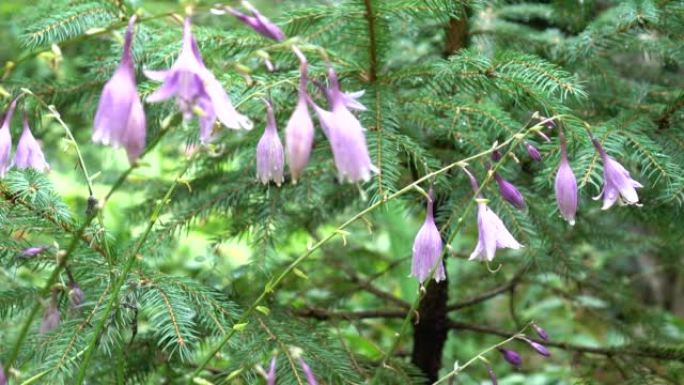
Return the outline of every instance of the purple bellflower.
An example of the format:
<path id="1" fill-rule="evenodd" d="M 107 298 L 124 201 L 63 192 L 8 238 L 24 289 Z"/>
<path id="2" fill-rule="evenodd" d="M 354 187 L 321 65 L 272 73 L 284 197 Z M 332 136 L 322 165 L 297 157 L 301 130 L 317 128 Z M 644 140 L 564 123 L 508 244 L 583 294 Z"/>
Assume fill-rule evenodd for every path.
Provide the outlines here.
<path id="1" fill-rule="evenodd" d="M 10 126 L 18 98 L 15 98 L 11 103 L 4 115 L 0 129 L 0 178 L 4 176 L 11 167 L 11 161 L 10 159 L 12 143 L 11 139 Z"/>
<path id="2" fill-rule="evenodd" d="M 300 364 L 307 380 L 308 384 L 309 385 L 318 385 L 318 383 L 314 375 L 312 370 L 309 366 L 304 360 L 300 358 Z"/>
<path id="3" fill-rule="evenodd" d="M 521 365 L 522 363 L 522 359 L 520 355 L 515 351 L 510 349 L 500 348 L 499 350 L 503 356 L 506 361 L 512 365 L 517 367 Z"/>
<path id="4" fill-rule="evenodd" d="M 33 136 L 29 127 L 27 114 L 24 112 L 23 121 L 23 131 L 18 143 L 14 159 L 14 165 L 19 169 L 23 169 L 32 168 L 38 171 L 43 172 L 49 170 L 49 166 L 45 160 L 45 157 L 39 144 Z"/>
<path id="5" fill-rule="evenodd" d="M 567 150 L 566 139 L 560 130 L 561 156 L 559 167 L 555 180 L 555 188 L 556 198 L 560 213 L 563 217 L 571 226 L 575 224 L 575 219 L 578 203 L 578 191 L 576 178 L 570 166 L 567 155 Z"/>
<path id="6" fill-rule="evenodd" d="M 522 209 L 525 207 L 525 203 L 524 198 L 522 194 L 513 184 L 506 180 L 497 173 L 493 174 L 499 188 L 500 193 L 504 200 L 505 200 L 518 209 Z"/>
<path id="7" fill-rule="evenodd" d="M 263 135 L 257 145 L 256 152 L 257 174 L 258 179 L 264 184 L 268 184 L 269 181 L 274 181 L 279 187 L 283 182 L 284 178 L 283 174 L 284 166 L 284 152 L 282 143 L 278 135 L 274 113 L 270 102 L 266 101 L 267 115 L 267 123 Z"/>
<path id="8" fill-rule="evenodd" d="M 638 197 L 636 189 L 644 187 L 640 183 L 631 178 L 630 173 L 618 162 L 613 157 L 609 156 L 601 145 L 598 140 L 592 138 L 592 142 L 602 157 L 604 170 L 604 184 L 603 189 L 599 195 L 593 199 L 603 199 L 603 210 L 607 210 L 617 202 L 622 205 L 638 204 Z"/>
<path id="9" fill-rule="evenodd" d="M 525 342 L 526 342 L 539 354 L 543 356 L 548 357 L 552 354 L 550 352 L 544 345 L 541 344 L 526 338 L 524 338 Z"/>
<path id="10" fill-rule="evenodd" d="M 69 285 L 70 289 L 68 293 L 69 301 L 72 307 L 76 309 L 80 308 L 83 303 L 85 299 L 85 295 L 79 285 L 75 282 L 71 282 Z"/>
<path id="11" fill-rule="evenodd" d="M 25 258 L 29 258 L 37 255 L 43 252 L 48 249 L 48 246 L 32 246 L 34 247 L 29 247 L 23 250 L 22 251 L 19 255 L 21 257 Z"/>
<path id="12" fill-rule="evenodd" d="M 122 57 L 120 64 L 110 80 L 104 86 L 95 117 L 92 138 L 94 142 L 112 146 L 116 148 L 122 147 L 126 149 L 127 155 L 130 163 L 135 162 L 142 153 L 145 147 L 146 135 L 146 119 L 142 104 L 136 87 L 134 64 L 131 49 L 135 21 L 137 16 L 133 16 L 130 20 L 126 31 Z"/>
<path id="13" fill-rule="evenodd" d="M 343 103 L 349 110 L 366 111 L 367 109 L 358 99 L 362 97 L 365 93 L 365 90 L 359 90 L 361 91 L 347 92 L 341 92 L 341 98 Z M 333 95 L 332 88 L 327 88 L 319 82 L 314 80 L 313 82 L 326 96 L 328 100 L 332 100 Z"/>
<path id="14" fill-rule="evenodd" d="M 443 243 L 438 229 L 434 221 L 433 206 L 433 193 L 431 188 L 428 196 L 430 197 L 427 203 L 427 211 L 425 221 L 417 234 L 413 244 L 411 276 L 417 277 L 421 284 L 428 279 L 430 273 L 435 267 L 434 278 L 437 283 L 438 282 L 446 279 L 444 267 L 441 259 L 443 248 Z"/>
<path id="15" fill-rule="evenodd" d="M 274 356 L 271 361 L 270 364 L 269 371 L 267 372 L 267 376 L 266 381 L 267 379 L 267 385 L 276 385 L 276 357 Z"/>
<path id="16" fill-rule="evenodd" d="M 301 59 L 300 70 L 300 81 L 298 93 L 298 102 L 285 128 L 286 148 L 287 159 L 293 182 L 296 183 L 305 167 L 308 163 L 313 144 L 314 134 L 314 128 L 307 104 L 307 93 L 306 89 L 308 78 L 308 65 L 305 57 L 295 47 L 295 51 Z"/>
<path id="17" fill-rule="evenodd" d="M 144 70 L 145 75 L 152 80 L 163 82 L 160 88 L 146 98 L 148 102 L 160 102 L 175 96 L 179 108 L 183 114 L 185 120 L 189 120 L 195 112 L 199 115 L 200 131 L 200 141 L 207 144 L 212 138 L 213 128 L 217 118 L 227 127 L 233 129 L 252 129 L 252 123 L 247 117 L 238 113 L 221 84 L 211 72 L 206 68 L 200 54 L 198 46 L 191 32 L 190 18 L 185 18 L 181 52 L 176 61 L 170 69 L 161 71 Z"/>
<path id="18" fill-rule="evenodd" d="M 501 248 L 519 249 L 524 246 L 518 243 L 505 226 L 501 219 L 491 210 L 481 196 L 478 196 L 478 213 L 477 217 L 478 231 L 478 241 L 475 249 L 470 255 L 469 260 L 493 261 L 495 255 L 496 249 Z M 478 183 L 475 178 L 465 167 L 464 170 L 468 176 L 472 187 L 476 193 L 479 189 Z"/>
<path id="19" fill-rule="evenodd" d="M 347 108 L 343 94 L 340 89 L 336 74 L 333 69 L 329 66 L 328 73 L 331 85 L 330 91 L 332 111 L 326 111 L 311 102 L 318 116 L 321 126 L 331 145 L 333 155 L 338 172 L 338 180 L 343 181 L 348 181 L 352 183 L 369 180 L 372 173 L 379 171 L 371 162 L 365 138 L 364 129 L 359 121 Z"/>
<path id="20" fill-rule="evenodd" d="M 525 142 L 524 145 L 526 149 L 527 153 L 533 160 L 538 162 L 542 161 L 542 157 L 541 154 L 538 149 L 528 142 Z"/>
<path id="21" fill-rule="evenodd" d="M 57 306 L 56 294 L 53 293 L 51 300 L 43 316 L 39 330 L 40 334 L 45 334 L 55 329 L 59 325 L 60 321 L 60 312 Z"/>
<path id="22" fill-rule="evenodd" d="M 256 8 L 246 1 L 241 2 L 244 7 L 248 9 L 252 15 L 250 16 L 243 13 L 232 8 L 228 8 L 228 11 L 235 17 L 258 33 L 265 37 L 278 41 L 282 41 L 285 39 L 285 35 L 279 27 L 259 12 Z"/>

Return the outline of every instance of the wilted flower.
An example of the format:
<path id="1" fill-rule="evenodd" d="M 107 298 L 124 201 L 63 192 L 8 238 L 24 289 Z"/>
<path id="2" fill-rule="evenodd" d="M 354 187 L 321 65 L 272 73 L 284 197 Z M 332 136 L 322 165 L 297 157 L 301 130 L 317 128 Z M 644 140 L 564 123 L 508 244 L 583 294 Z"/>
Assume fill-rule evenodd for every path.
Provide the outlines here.
<path id="1" fill-rule="evenodd" d="M 10 159 L 12 142 L 11 139 L 10 126 L 18 98 L 15 98 L 11 103 L 5 113 L 0 128 L 0 177 L 4 177 L 5 173 L 10 169 L 11 165 Z"/>
<path id="2" fill-rule="evenodd" d="M 53 294 L 52 298 L 43 316 L 40 327 L 39 332 L 43 334 L 47 333 L 53 330 L 59 325 L 60 321 L 60 313 L 57 304 L 56 296 L 57 295 Z"/>
<path id="3" fill-rule="evenodd" d="M 366 144 L 364 129 L 358 120 L 348 109 L 345 104 L 343 95 L 339 87 L 336 75 L 333 69 L 329 66 L 328 73 L 331 85 L 330 93 L 331 97 L 332 111 L 326 111 L 312 103 L 320 121 L 323 130 L 330 142 L 335 162 L 338 172 L 338 178 L 341 182 L 346 180 L 353 183 L 370 179 L 372 173 L 378 171 L 371 161 Z"/>
<path id="4" fill-rule="evenodd" d="M 422 284 L 428 277 L 434 267 L 435 271 L 433 276 L 436 282 L 446 279 L 444 268 L 441 258 L 443 249 L 443 245 L 440 233 L 435 223 L 433 213 L 433 195 L 431 189 L 429 193 L 430 198 L 427 203 L 427 211 L 425 220 L 414 241 L 413 248 L 411 276 L 416 277 Z"/>
<path id="5" fill-rule="evenodd" d="M 578 200 L 578 196 L 577 181 L 568 161 L 566 144 L 564 136 L 561 133 L 561 158 L 559 168 L 555 180 L 555 190 L 557 203 L 561 214 L 569 223 L 571 226 L 575 224 L 575 215 L 577 210 Z"/>
<path id="6" fill-rule="evenodd" d="M 30 129 L 26 113 L 24 113 L 23 122 L 23 131 L 18 143 L 14 159 L 14 165 L 19 169 L 24 169 L 31 168 L 43 172 L 49 169 L 49 166 L 45 160 L 45 157 L 39 144 L 33 136 Z"/>
<path id="7" fill-rule="evenodd" d="M 516 367 L 521 365 L 522 363 L 522 359 L 520 355 L 515 351 L 510 349 L 500 348 L 499 350 L 507 362 Z"/>
<path id="8" fill-rule="evenodd" d="M 227 9 L 229 12 L 245 24 L 252 28 L 255 31 L 263 36 L 277 41 L 281 41 L 285 39 L 285 35 L 279 27 L 259 12 L 256 8 L 246 1 L 241 2 L 251 13 L 252 17 L 232 8 Z"/>
<path id="9" fill-rule="evenodd" d="M 308 385 L 318 385 L 318 383 L 313 373 L 313 372 L 309 366 L 305 361 L 300 358 L 300 364 L 305 375 L 307 379 Z"/>
<path id="10" fill-rule="evenodd" d="M 48 246 L 34 246 L 24 249 L 20 254 L 20 256 L 25 258 L 29 258 L 37 255 L 43 252 L 48 249 Z"/>
<path id="11" fill-rule="evenodd" d="M 528 154 L 533 160 L 538 161 L 542 161 L 542 157 L 538 149 L 528 142 L 525 142 L 524 145 Z"/>
<path id="12" fill-rule="evenodd" d="M 285 128 L 286 146 L 287 159 L 293 182 L 297 181 L 309 160 L 314 137 L 314 129 L 312 120 L 307 107 L 307 95 L 306 91 L 308 67 L 306 59 L 301 54 L 300 77 L 300 81 L 298 93 L 298 102 Z"/>
<path id="13" fill-rule="evenodd" d="M 629 172 L 618 162 L 607 154 L 601 145 L 597 140 L 592 138 L 592 142 L 602 157 L 604 170 L 604 184 L 603 189 L 599 195 L 593 199 L 599 199 L 603 198 L 603 211 L 613 206 L 616 201 L 620 204 L 638 204 L 638 198 L 636 188 L 644 187 L 640 183 L 632 179 Z"/>
<path id="14" fill-rule="evenodd" d="M 283 173 L 284 165 L 284 152 L 282 143 L 278 135 L 274 113 L 270 102 L 266 101 L 267 115 L 267 124 L 265 128 L 264 133 L 257 145 L 256 152 L 257 172 L 257 176 L 262 183 L 266 184 L 270 181 L 274 181 L 279 187 L 284 179 Z"/>
<path id="15" fill-rule="evenodd" d="M 175 96 L 178 106 L 187 121 L 195 113 L 199 114 L 200 132 L 200 140 L 205 143 L 211 140 L 213 128 L 217 118 L 226 126 L 233 129 L 252 129 L 252 123 L 247 117 L 237 112 L 219 81 L 215 77 L 204 65 L 196 42 L 192 35 L 191 30 L 190 18 L 186 18 L 184 24 L 183 41 L 181 51 L 176 61 L 170 69 L 161 71 L 144 71 L 146 76 L 152 80 L 164 82 L 160 88 L 146 99 L 150 102 L 159 102 Z"/>
<path id="16" fill-rule="evenodd" d="M 547 357 L 551 356 L 549 351 L 545 346 L 541 344 L 526 338 L 524 338 L 524 341 L 528 343 L 537 353 L 543 356 Z"/>
<path id="17" fill-rule="evenodd" d="M 547 341 L 549 338 L 549 336 L 545 329 L 536 324 L 532 324 L 533 329 L 534 329 L 537 334 L 542 340 Z"/>
<path id="18" fill-rule="evenodd" d="M 518 209 L 522 209 L 525 207 L 525 203 L 524 198 L 521 192 L 511 183 L 506 180 L 497 173 L 495 173 L 494 176 L 496 181 L 499 188 L 500 193 L 504 200 L 508 202 Z"/>
<path id="19" fill-rule="evenodd" d="M 267 374 L 267 385 L 276 385 L 276 357 L 274 356 L 271 361 L 270 364 L 269 370 Z"/>
<path id="20" fill-rule="evenodd" d="M 146 117 L 136 87 L 135 72 L 131 49 L 134 26 L 136 16 L 132 16 L 126 31 L 125 40 L 121 62 L 111 78 L 104 86 L 95 117 L 92 140 L 97 143 L 125 148 L 130 163 L 138 159 L 145 147 L 146 135 Z"/>
<path id="21" fill-rule="evenodd" d="M 488 365 L 487 366 L 487 371 L 489 375 L 490 379 L 492 385 L 497 385 L 498 383 L 496 375 L 492 368 Z"/>

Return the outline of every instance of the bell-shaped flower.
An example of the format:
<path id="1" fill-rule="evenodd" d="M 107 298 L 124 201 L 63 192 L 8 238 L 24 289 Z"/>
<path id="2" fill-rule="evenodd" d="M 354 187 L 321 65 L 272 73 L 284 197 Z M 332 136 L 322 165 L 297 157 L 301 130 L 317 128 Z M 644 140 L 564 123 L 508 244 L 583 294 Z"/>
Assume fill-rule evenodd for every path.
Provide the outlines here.
<path id="1" fill-rule="evenodd" d="M 270 363 L 269 372 L 268 370 L 266 378 L 267 382 L 267 385 L 276 385 L 276 357 L 273 357 Z"/>
<path id="2" fill-rule="evenodd" d="M 520 243 L 519 244 L 505 226 L 500 218 L 488 206 L 485 202 L 480 201 L 478 204 L 478 241 L 475 249 L 470 255 L 469 260 L 473 260 L 492 261 L 495 256 L 496 249 L 501 248 L 519 249 L 523 247 Z"/>
<path id="3" fill-rule="evenodd" d="M 350 112 L 345 104 L 343 94 L 340 90 L 336 75 L 333 69 L 329 67 L 328 73 L 331 85 L 331 97 L 332 111 L 327 111 L 312 103 L 317 114 L 323 130 L 330 142 L 338 174 L 338 180 L 343 181 L 348 181 L 352 183 L 369 180 L 372 174 L 379 171 L 371 162 L 365 138 L 364 129 L 358 119 Z"/>
<path id="4" fill-rule="evenodd" d="M 184 24 L 183 38 L 181 52 L 176 61 L 169 70 L 157 71 L 146 70 L 144 75 L 153 80 L 163 82 L 160 88 L 146 98 L 147 102 L 160 102 L 175 96 L 179 108 L 183 114 L 185 120 L 189 120 L 195 112 L 199 117 L 201 142 L 205 143 L 211 140 L 215 123 L 217 118 L 227 127 L 233 129 L 252 129 L 252 123 L 246 116 L 239 114 L 231 102 L 229 97 L 218 80 L 204 65 L 198 46 L 191 32 L 190 18 L 186 18 Z"/>
<path id="5" fill-rule="evenodd" d="M 262 183 L 266 184 L 270 181 L 274 182 L 279 186 L 283 183 L 284 177 L 284 152 L 282 143 L 278 135 L 274 113 L 270 102 L 266 102 L 267 112 L 267 123 L 263 135 L 257 145 L 256 151 L 257 177 Z"/>
<path id="6" fill-rule="evenodd" d="M 432 189 L 429 194 L 430 198 L 427 203 L 427 211 L 425 221 L 417 234 L 413 244 L 411 276 L 417 277 L 421 284 L 428 279 L 431 271 L 435 270 L 433 276 L 436 282 L 446 279 L 444 268 L 441 258 L 443 249 L 443 244 L 440 233 L 434 221 Z"/>
<path id="7" fill-rule="evenodd" d="M 311 368 L 310 367 L 304 360 L 300 358 L 300 364 L 307 380 L 308 385 L 318 385 L 318 383 Z"/>
<path id="8" fill-rule="evenodd" d="M 595 199 L 603 199 L 603 210 L 609 209 L 616 202 L 622 205 L 638 204 L 639 200 L 636 189 L 644 187 L 638 182 L 631 178 L 630 173 L 618 162 L 613 157 L 609 156 L 601 145 L 597 140 L 592 138 L 592 142 L 601 155 L 603 162 L 604 185 L 602 191 Z"/>
<path id="9" fill-rule="evenodd" d="M 57 306 L 56 296 L 54 294 L 43 316 L 39 330 L 40 334 L 44 334 L 49 332 L 55 329 L 59 325 L 60 321 L 60 312 Z"/>
<path id="10" fill-rule="evenodd" d="M 517 367 L 521 365 L 522 363 L 522 359 L 519 353 L 513 350 L 504 348 L 500 348 L 499 350 L 502 355 L 507 362 L 512 365 Z"/>
<path id="11" fill-rule="evenodd" d="M 15 98 L 6 111 L 2 119 L 2 124 L 0 127 L 0 178 L 4 176 L 11 167 L 11 151 L 12 143 L 10 129 L 11 122 L 16 106 L 18 98 Z"/>
<path id="12" fill-rule="evenodd" d="M 110 80 L 104 86 L 95 117 L 92 139 L 95 143 L 100 143 L 118 148 L 122 147 L 126 149 L 129 162 L 134 163 L 139 157 L 145 148 L 146 134 L 146 119 L 142 104 L 136 88 L 135 72 L 132 54 L 132 44 L 134 25 L 137 16 L 132 16 L 126 31 L 122 57 L 120 64 Z"/>
<path id="13" fill-rule="evenodd" d="M 41 172 L 49 170 L 49 166 L 46 161 L 40 145 L 33 136 L 30 129 L 26 113 L 24 113 L 23 122 L 23 131 L 18 143 L 14 159 L 14 165 L 19 169 L 26 169 L 31 168 Z"/>
<path id="14" fill-rule="evenodd" d="M 542 161 L 542 157 L 538 149 L 528 142 L 525 142 L 524 145 L 526 149 L 528 155 L 534 160 L 538 162 Z"/>
<path id="15" fill-rule="evenodd" d="M 513 184 L 506 180 L 497 173 L 495 173 L 494 176 L 500 191 L 502 198 L 518 209 L 522 209 L 525 207 L 525 203 L 524 198 L 522 194 Z"/>
<path id="16" fill-rule="evenodd" d="M 278 41 L 282 41 L 285 39 L 285 35 L 279 27 L 262 14 L 253 6 L 248 1 L 243 1 L 242 4 L 248 9 L 252 16 L 243 13 L 232 8 L 228 8 L 228 10 L 231 14 L 258 33 L 265 37 Z"/>
<path id="17" fill-rule="evenodd" d="M 556 198 L 560 213 L 563 217 L 571 226 L 575 224 L 575 219 L 578 203 L 578 191 L 576 178 L 571 168 L 568 160 L 565 139 L 561 134 L 561 157 L 559 166 L 555 180 L 555 190 Z"/>
<path id="18" fill-rule="evenodd" d="M 308 163 L 313 144 L 314 134 L 314 129 L 312 120 L 307 105 L 307 95 L 306 90 L 308 66 L 305 58 L 301 55 L 300 76 L 300 81 L 298 93 L 298 102 L 285 128 L 285 144 L 288 164 L 294 184 L 299 178 L 303 170 Z"/>

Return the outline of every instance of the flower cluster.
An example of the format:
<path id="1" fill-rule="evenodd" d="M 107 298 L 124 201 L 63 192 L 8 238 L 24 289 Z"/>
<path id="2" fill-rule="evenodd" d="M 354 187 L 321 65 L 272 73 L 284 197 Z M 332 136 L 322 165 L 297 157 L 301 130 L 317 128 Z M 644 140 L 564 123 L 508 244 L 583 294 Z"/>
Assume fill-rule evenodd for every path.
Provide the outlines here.
<path id="1" fill-rule="evenodd" d="M 49 170 L 49 166 L 45 159 L 43 152 L 40 145 L 33 135 L 29 126 L 28 117 L 25 111 L 23 115 L 23 130 L 17 146 L 13 161 L 11 158 L 11 152 L 12 142 L 10 130 L 11 121 L 19 98 L 15 98 L 11 103 L 4 115 L 0 129 L 0 177 L 3 177 L 10 168 L 15 167 L 19 169 L 26 169 L 31 168 L 43 172 Z"/>

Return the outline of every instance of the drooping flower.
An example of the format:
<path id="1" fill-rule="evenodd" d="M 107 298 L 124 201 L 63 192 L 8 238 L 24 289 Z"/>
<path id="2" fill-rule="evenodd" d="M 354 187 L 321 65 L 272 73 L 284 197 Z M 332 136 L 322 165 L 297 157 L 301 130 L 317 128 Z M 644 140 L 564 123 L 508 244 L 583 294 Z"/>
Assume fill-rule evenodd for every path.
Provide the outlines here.
<path id="1" fill-rule="evenodd" d="M 318 383 L 314 375 L 312 370 L 309 366 L 304 360 L 300 358 L 300 364 L 307 380 L 308 384 L 309 385 L 318 385 Z"/>
<path id="2" fill-rule="evenodd" d="M 524 246 L 517 242 L 507 229 L 500 218 L 489 208 L 482 196 L 478 196 L 478 216 L 478 241 L 475 249 L 471 254 L 468 260 L 492 261 L 495 256 L 496 249 L 501 248 L 505 248 L 518 249 Z M 477 180 L 465 167 L 463 170 L 467 174 L 474 192 L 478 192 L 479 188 Z"/>
<path id="3" fill-rule="evenodd" d="M 252 15 L 250 16 L 243 13 L 232 8 L 228 8 L 229 12 L 245 24 L 250 27 L 255 31 L 265 37 L 278 41 L 282 41 L 285 39 L 285 35 L 279 27 L 268 19 L 246 0 L 241 3 L 249 10 Z"/>
<path id="4" fill-rule="evenodd" d="M 122 147 L 126 149 L 129 162 L 133 163 L 137 160 L 144 150 L 146 138 L 146 118 L 140 98 L 137 92 L 133 59 L 131 49 L 134 26 L 136 15 L 130 19 L 126 33 L 121 62 L 111 78 L 104 86 L 95 117 L 92 139 L 95 143 L 101 143 L 105 145 L 111 145 L 117 148 Z"/>
<path id="5" fill-rule="evenodd" d="M 68 293 L 69 302 L 74 309 L 80 308 L 83 303 L 85 299 L 85 295 L 82 290 L 80 286 L 75 282 L 71 282 L 69 285 L 70 289 Z"/>
<path id="6" fill-rule="evenodd" d="M 525 342 L 526 342 L 539 354 L 543 356 L 548 357 L 551 355 L 550 351 L 543 345 L 532 340 L 525 338 L 523 338 Z"/>
<path id="7" fill-rule="evenodd" d="M 365 90 L 358 90 L 360 91 L 346 92 L 342 92 L 341 98 L 344 104 L 348 109 L 353 110 L 361 111 L 365 111 L 368 109 L 358 100 L 365 94 Z M 313 82 L 326 96 L 328 100 L 332 100 L 333 95 L 332 88 L 327 88 L 321 83 L 314 80 Z"/>
<path id="8" fill-rule="evenodd" d="M 578 203 L 578 196 L 577 181 L 568 161 L 565 137 L 560 133 L 561 147 L 561 157 L 559 167 L 555 180 L 555 188 L 556 198 L 560 213 L 563 217 L 571 226 L 575 224 L 575 219 Z"/>
<path id="9" fill-rule="evenodd" d="M 603 189 L 599 195 L 593 199 L 603 199 L 603 210 L 609 209 L 616 202 L 629 205 L 634 204 L 638 204 L 639 199 L 637 193 L 636 188 L 641 188 L 644 186 L 630 177 L 630 173 L 618 162 L 615 159 L 608 155 L 598 140 L 592 138 L 592 142 L 602 157 L 604 170 L 604 184 Z"/>
<path id="10" fill-rule="evenodd" d="M 333 69 L 329 66 L 328 73 L 331 85 L 330 93 L 331 97 L 332 111 L 327 111 L 311 103 L 319 118 L 321 126 L 331 145 L 333 155 L 338 172 L 338 180 L 343 181 L 348 181 L 352 183 L 369 180 L 373 172 L 379 171 L 371 162 L 365 138 L 364 129 L 358 119 L 350 112 L 345 104 L 343 94 L 340 89 L 336 74 Z"/>
<path id="11" fill-rule="evenodd" d="M 542 157 L 538 149 L 528 142 L 525 142 L 524 145 L 526 149 L 528 155 L 534 160 L 538 162 L 542 161 Z"/>
<path id="12" fill-rule="evenodd" d="M 497 173 L 495 173 L 494 176 L 496 181 L 499 188 L 500 193 L 504 200 L 505 200 L 515 207 L 522 210 L 525 206 L 524 198 L 522 194 L 513 184 L 506 180 Z"/>
<path id="13" fill-rule="evenodd" d="M 293 182 L 296 183 L 305 167 L 308 163 L 313 143 L 314 135 L 314 129 L 312 120 L 307 105 L 307 94 L 306 90 L 308 74 L 308 65 L 305 57 L 301 54 L 300 75 L 300 81 L 298 93 L 298 102 L 285 128 L 286 148 L 287 159 Z M 298 54 L 302 53 L 295 49 Z"/>
<path id="14" fill-rule="evenodd" d="M 200 131 L 200 139 L 204 144 L 212 139 L 213 127 L 217 118 L 227 127 L 233 129 L 252 129 L 252 123 L 247 117 L 238 113 L 219 81 L 215 77 L 204 65 L 198 46 L 191 32 L 190 18 L 185 18 L 181 52 L 176 61 L 169 70 L 157 71 L 145 70 L 145 75 L 152 80 L 163 82 L 160 88 L 146 98 L 148 102 L 159 102 L 175 96 L 179 108 L 184 115 L 184 119 L 189 120 L 195 112 L 199 115 Z"/>
<path id="15" fill-rule="evenodd" d="M 267 374 L 267 385 L 276 385 L 276 357 L 274 356 L 271 361 L 270 364 L 269 370 Z"/>
<path id="16" fill-rule="evenodd" d="M 56 295 L 54 293 L 50 302 L 43 316 L 39 330 L 40 334 L 44 334 L 49 332 L 55 329 L 59 325 L 60 321 L 60 312 L 58 308 L 57 303 Z"/>
<path id="17" fill-rule="evenodd" d="M 0 129 L 0 178 L 2 178 L 11 167 L 11 161 L 10 159 L 12 143 L 11 139 L 10 126 L 18 98 L 15 98 L 10 104 L 4 115 Z"/>
<path id="18" fill-rule="evenodd" d="M 23 120 L 23 131 L 18 143 L 17 146 L 14 158 L 14 165 L 19 169 L 24 169 L 31 168 L 41 172 L 48 170 L 49 166 L 45 159 L 43 152 L 39 144 L 33 136 L 28 123 L 28 118 L 26 113 L 24 113 Z"/>
<path id="19" fill-rule="evenodd" d="M 435 269 L 433 276 L 436 282 L 446 279 L 444 267 L 441 259 L 443 248 L 443 244 L 440 233 L 434 221 L 433 206 L 433 194 L 431 189 L 429 193 L 430 198 L 427 203 L 427 209 L 425 221 L 417 234 L 413 244 L 411 276 L 417 277 L 421 284 L 428 279 L 431 271 Z"/>
<path id="20" fill-rule="evenodd" d="M 284 152 L 282 143 L 278 135 L 274 113 L 270 102 L 266 101 L 267 115 L 267 123 L 263 135 L 257 145 L 256 152 L 257 174 L 258 179 L 265 185 L 270 181 L 275 182 L 279 187 L 284 179 L 283 173 L 284 167 Z"/>
<path id="21" fill-rule="evenodd" d="M 25 258 L 29 258 L 37 255 L 43 252 L 49 248 L 48 246 L 33 246 L 25 249 L 19 254 L 19 256 Z"/>
<path id="22" fill-rule="evenodd" d="M 545 341 L 548 341 L 549 337 L 549 336 L 545 329 L 544 329 L 535 323 L 533 323 L 532 326 L 535 331 L 540 338 Z"/>
<path id="23" fill-rule="evenodd" d="M 521 365 L 522 363 L 522 359 L 520 355 L 516 351 L 509 349 L 504 348 L 500 348 L 499 350 L 507 362 L 516 367 Z"/>

